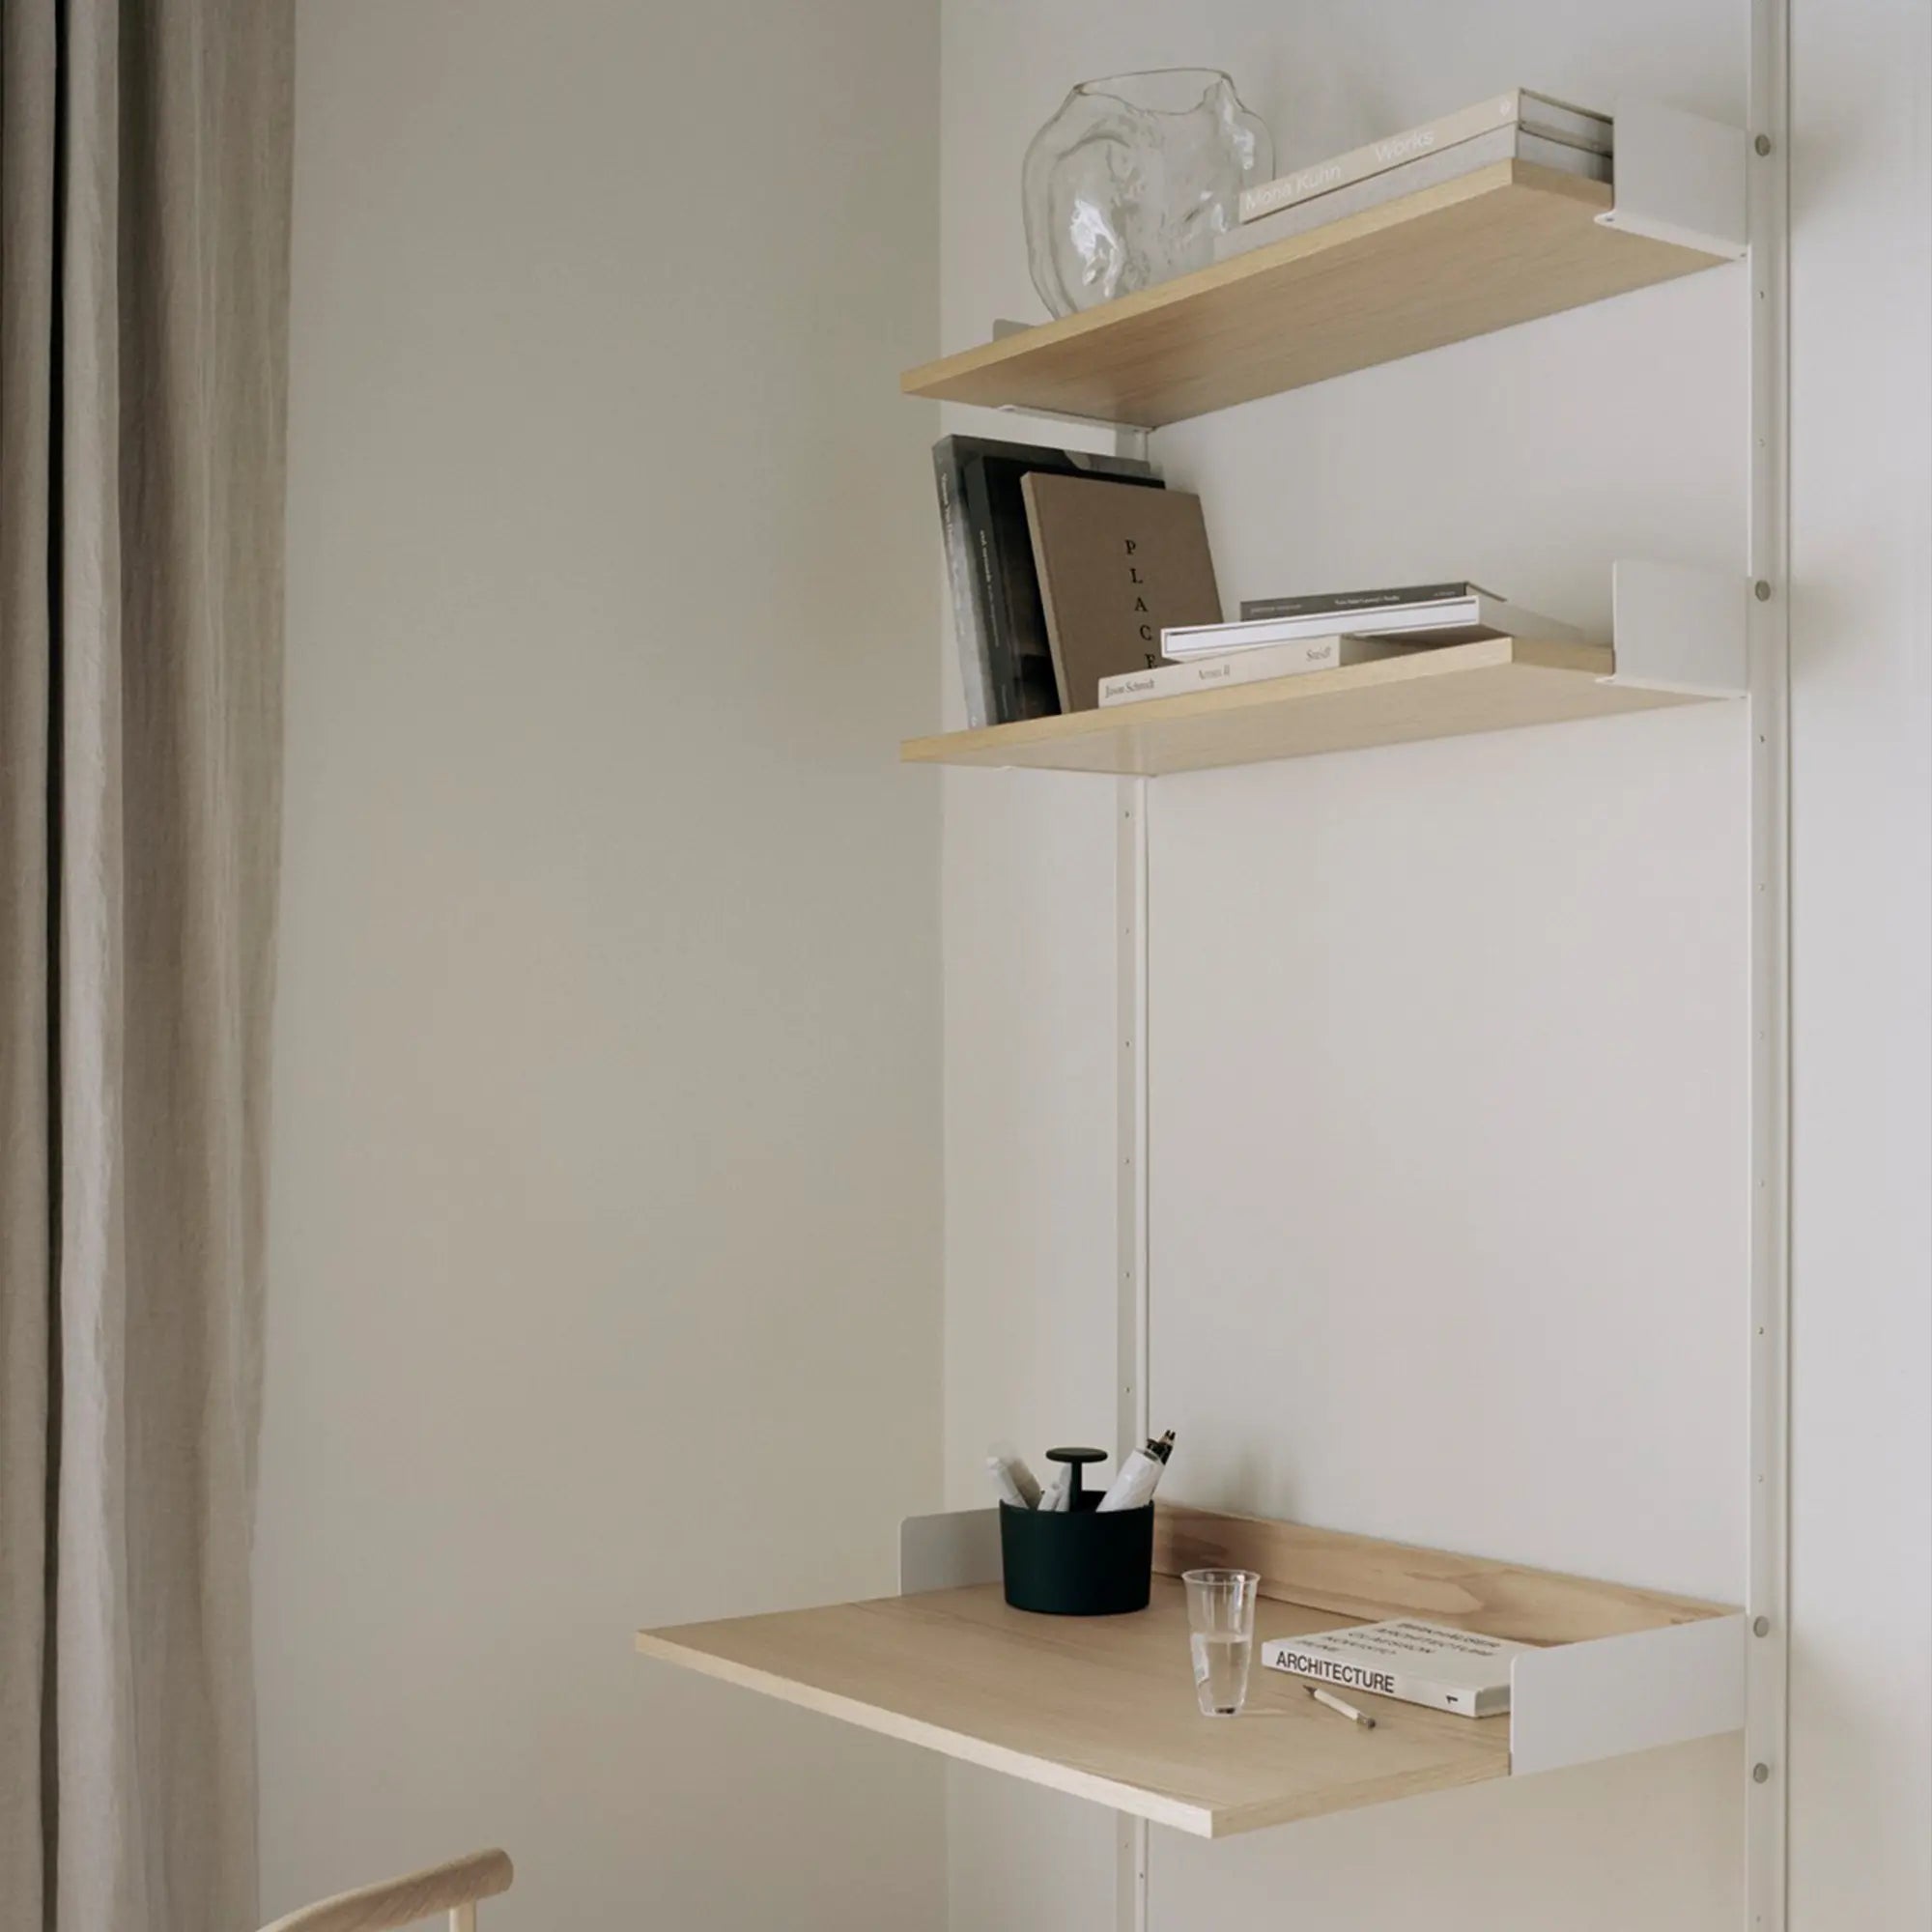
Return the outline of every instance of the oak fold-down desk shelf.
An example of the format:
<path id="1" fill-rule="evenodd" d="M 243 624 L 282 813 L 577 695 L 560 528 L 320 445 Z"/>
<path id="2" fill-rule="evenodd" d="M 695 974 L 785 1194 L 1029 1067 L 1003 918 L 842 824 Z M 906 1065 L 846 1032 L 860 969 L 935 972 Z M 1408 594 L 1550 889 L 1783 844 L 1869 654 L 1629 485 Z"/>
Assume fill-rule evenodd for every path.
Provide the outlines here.
<path id="1" fill-rule="evenodd" d="M 1152 776 L 1604 716 L 1696 701 L 1704 695 L 1607 681 L 1617 665 L 1613 650 L 1504 638 L 1430 649 L 1355 666 L 906 741 L 900 749 L 903 761 Z"/>
<path id="2" fill-rule="evenodd" d="M 1611 187 L 1520 161 L 1502 162 L 1061 320 L 1009 335 L 906 372 L 901 390 L 916 397 L 1094 417 L 1140 427 L 1157 427 L 1445 345 L 1719 265 L 1728 256 L 1602 225 L 1597 218 L 1614 206 Z"/>
<path id="3" fill-rule="evenodd" d="M 1055 1618 L 1009 1610 L 1000 1591 L 997 1519 L 991 1510 L 909 1520 L 902 1531 L 900 1597 L 639 1633 L 640 1652 L 875 1731 L 1201 1836 L 1215 1837 L 1449 1787 L 1578 1763 L 1740 1728 L 1744 1718 L 1744 1618 L 1713 1604 L 1263 1520 L 1164 1505 L 1157 1513 L 1154 1598 L 1148 1611 L 1115 1618 Z M 1194 1702 L 1179 1571 L 1227 1561 L 1262 1572 L 1258 1640 L 1407 1613 L 1548 1647 L 1516 1664 L 1510 1717 L 1471 1720 L 1367 1695 L 1378 1727 L 1365 1732 L 1315 1705 L 1293 1679 L 1256 1667 L 1249 1711 L 1234 1720 L 1200 1718 Z"/>

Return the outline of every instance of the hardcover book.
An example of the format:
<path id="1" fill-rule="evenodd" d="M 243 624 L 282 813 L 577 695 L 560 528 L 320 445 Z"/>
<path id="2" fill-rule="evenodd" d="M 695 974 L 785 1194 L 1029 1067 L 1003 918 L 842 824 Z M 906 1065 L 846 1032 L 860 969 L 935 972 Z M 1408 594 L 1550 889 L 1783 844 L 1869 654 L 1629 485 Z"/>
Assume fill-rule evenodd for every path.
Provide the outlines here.
<path id="1" fill-rule="evenodd" d="M 933 453 L 935 475 L 968 727 L 979 728 L 994 722 L 996 713 L 989 643 L 981 621 L 975 579 L 978 563 L 963 497 L 963 478 L 948 438 L 935 445 Z"/>
<path id="2" fill-rule="evenodd" d="M 1399 637 L 1415 643 L 1453 644 L 1505 636 L 1577 645 L 1604 641 L 1471 585 L 1467 595 L 1412 603 L 1356 606 L 1347 613 L 1350 633 L 1361 636 Z M 1167 630 L 1162 637 L 1163 655 L 1177 661 L 1295 641 L 1335 632 L 1338 612 L 1320 610 L 1312 613 Z"/>
<path id="3" fill-rule="evenodd" d="M 1218 622 L 1221 608 L 1199 497 L 1189 493 L 1137 489 L 1113 481 L 1033 472 L 1023 477 L 1021 489 L 1037 570 L 1059 707 L 1069 712 L 1096 707 L 1102 681 L 1124 671 L 1148 671 L 1161 663 L 1160 634 L 1166 626 Z"/>
<path id="4" fill-rule="evenodd" d="M 1020 481 L 1031 472 L 1112 478 L 1158 491 L 1161 481 L 1147 462 L 965 436 L 949 436 L 934 445 L 934 464 L 969 726 L 1054 714 L 1059 704 Z"/>
<path id="5" fill-rule="evenodd" d="M 1397 639 L 1331 635 L 1219 656 L 1191 659 L 1148 669 L 1137 669 L 1101 679 L 1098 703 L 1105 707 L 1220 687 L 1266 681 L 1406 655 L 1426 647 Z"/>
<path id="6" fill-rule="evenodd" d="M 1426 156 L 1502 129 L 1519 128 L 1538 138 L 1606 156 L 1612 151 L 1613 124 L 1610 118 L 1519 88 L 1246 189 L 1240 195 L 1239 219 L 1246 223 L 1305 200 L 1331 192 Z"/>
<path id="7" fill-rule="evenodd" d="M 1510 1709 L 1510 1667 L 1515 1657 L 1532 1653 L 1535 1647 L 1453 1627 L 1406 1618 L 1295 1637 L 1266 1640 L 1262 1647 L 1263 1664 L 1344 1690 L 1361 1690 L 1473 1718 L 1500 1715 Z"/>
<path id="8" fill-rule="evenodd" d="M 1439 603 L 1471 596 L 1493 596 L 1497 594 L 1468 581 L 1451 581 L 1433 583 L 1309 594 L 1242 601 L 1238 609 L 1241 622 L 1322 614 L 1345 615 L 1411 605 Z"/>
<path id="9" fill-rule="evenodd" d="M 1518 161 L 1582 179 L 1608 183 L 1612 178 L 1611 156 L 1541 136 L 1513 124 L 1444 149 L 1425 151 L 1386 170 L 1287 204 L 1214 237 L 1214 257 L 1217 263 L 1479 171 L 1497 162 Z"/>

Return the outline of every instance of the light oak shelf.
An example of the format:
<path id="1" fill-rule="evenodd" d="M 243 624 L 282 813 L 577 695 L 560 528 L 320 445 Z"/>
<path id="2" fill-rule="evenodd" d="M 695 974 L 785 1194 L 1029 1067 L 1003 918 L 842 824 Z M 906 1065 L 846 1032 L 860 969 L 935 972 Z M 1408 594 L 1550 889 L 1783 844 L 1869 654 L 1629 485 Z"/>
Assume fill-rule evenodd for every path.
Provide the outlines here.
<path id="1" fill-rule="evenodd" d="M 1208 1838 L 1733 1729 L 1743 1722 L 1743 1618 L 1716 1605 L 1299 1526 L 1176 1507 L 1158 1512 L 1153 1603 L 1145 1613 L 1095 1619 L 1043 1617 L 1009 1609 L 998 1585 L 997 1522 L 991 1511 L 911 1520 L 902 1548 L 902 1581 L 914 1595 L 639 1633 L 640 1652 L 945 1754 Z M 1313 1704 L 1293 1680 L 1256 1668 L 1249 1712 L 1234 1721 L 1202 1719 L 1194 1706 L 1180 1570 L 1219 1562 L 1238 1562 L 1263 1573 L 1258 1639 L 1409 1613 L 1550 1647 L 1517 1666 L 1512 1716 L 1474 1721 L 1364 1694 L 1378 1726 L 1365 1732 Z"/>
<path id="2" fill-rule="evenodd" d="M 1611 187 L 1518 161 L 1505 161 L 1082 313 L 1016 333 L 906 372 L 900 386 L 909 395 L 1156 427 L 1495 330 L 1719 265 L 1726 256 L 1604 226 L 1595 218 L 1614 204 Z"/>
<path id="3" fill-rule="evenodd" d="M 1504 638 L 1436 648 L 1330 670 L 905 741 L 902 761 L 1151 776 L 1611 715 L 1704 700 L 1695 694 L 1604 682 L 1617 668 L 1612 649 Z"/>

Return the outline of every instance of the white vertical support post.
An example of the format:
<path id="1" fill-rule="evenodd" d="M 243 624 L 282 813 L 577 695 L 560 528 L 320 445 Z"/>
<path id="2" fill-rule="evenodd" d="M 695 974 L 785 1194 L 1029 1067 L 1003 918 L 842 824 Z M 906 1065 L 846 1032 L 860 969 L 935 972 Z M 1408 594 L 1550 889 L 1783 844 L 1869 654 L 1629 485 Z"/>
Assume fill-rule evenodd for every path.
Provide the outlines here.
<path id="1" fill-rule="evenodd" d="M 1789 0 L 1751 0 L 1747 189 L 1750 409 L 1747 648 L 1750 723 L 1750 1151 L 1748 1481 L 1745 1762 L 1747 1932 L 1787 1932 L 1789 1526 L 1789 1048 L 1788 781 L 1789 759 L 1788 361 Z"/>
<path id="2" fill-rule="evenodd" d="M 1148 1376 L 1148 899 L 1147 779 L 1122 777 L 1116 789 L 1115 932 L 1117 952 L 1116 1048 L 1117 1083 L 1117 1233 L 1116 1255 L 1117 1329 L 1116 1436 L 1121 1455 L 1140 1445 L 1150 1432 Z M 1116 1924 L 1119 1932 L 1147 1932 L 1147 1865 L 1149 1833 L 1147 1821 L 1119 1814 L 1116 1821 Z"/>
<path id="3" fill-rule="evenodd" d="M 449 1932 L 476 1932 L 476 1909 L 474 1903 L 468 1903 L 451 1908 L 449 1914 Z"/>
<path id="4" fill-rule="evenodd" d="M 1117 1062 L 1117 1439 L 1121 1455 L 1139 1447 L 1150 1429 L 1147 1379 L 1147 1246 L 1148 1225 L 1147 1149 L 1147 780 L 1125 777 L 1118 781 L 1116 824 Z"/>

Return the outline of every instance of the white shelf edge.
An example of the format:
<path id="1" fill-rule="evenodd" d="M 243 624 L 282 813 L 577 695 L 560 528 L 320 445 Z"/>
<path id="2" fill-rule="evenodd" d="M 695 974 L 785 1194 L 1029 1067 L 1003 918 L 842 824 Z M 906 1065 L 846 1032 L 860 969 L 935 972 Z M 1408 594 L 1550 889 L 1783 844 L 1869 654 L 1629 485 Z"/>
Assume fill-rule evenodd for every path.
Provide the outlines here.
<path id="1" fill-rule="evenodd" d="M 1746 181 L 1747 142 L 1743 129 L 1640 99 L 1619 97 L 1614 106 L 1614 206 L 1595 217 L 1600 225 L 1728 259 L 1741 259 L 1747 252 Z"/>
<path id="2" fill-rule="evenodd" d="M 1620 560 L 1612 564 L 1612 601 L 1615 669 L 1603 683 L 1707 697 L 1744 697 L 1747 690 L 1747 618 L 1749 588 L 1744 577 L 1720 570 L 1636 560 Z"/>
<path id="3" fill-rule="evenodd" d="M 1531 1775 L 1744 1728 L 1746 1619 L 1741 1613 L 1612 1637 L 1551 1646 L 1517 1660 L 1512 1666 L 1511 1775 Z"/>
<path id="4" fill-rule="evenodd" d="M 900 1524 L 898 1572 L 900 1596 L 965 1587 L 1001 1580 L 1002 1563 L 997 1507 L 908 1517 Z"/>

